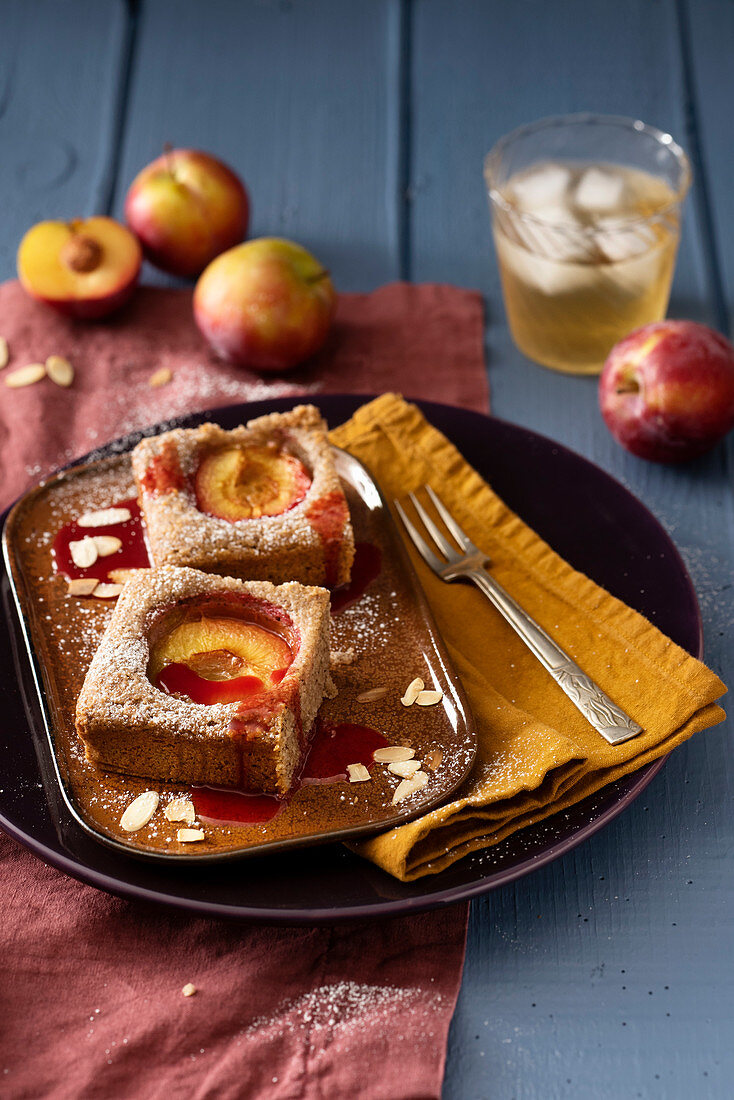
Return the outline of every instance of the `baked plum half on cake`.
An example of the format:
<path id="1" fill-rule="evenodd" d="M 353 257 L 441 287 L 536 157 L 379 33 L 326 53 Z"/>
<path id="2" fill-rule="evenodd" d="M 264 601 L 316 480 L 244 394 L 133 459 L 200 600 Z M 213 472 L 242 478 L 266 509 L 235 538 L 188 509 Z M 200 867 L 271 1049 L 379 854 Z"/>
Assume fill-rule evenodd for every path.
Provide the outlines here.
<path id="1" fill-rule="evenodd" d="M 228 431 L 208 422 L 195 429 L 179 429 L 142 440 L 132 452 L 132 464 L 154 564 L 191 567 L 224 575 L 277 582 L 289 580 L 335 588 L 348 582 L 354 555 L 354 540 L 347 502 L 335 468 L 324 420 L 314 406 L 299 406 L 288 412 L 270 414 Z"/>
<path id="2" fill-rule="evenodd" d="M 329 592 L 294 582 L 279 585 L 214 576 L 191 569 L 167 566 L 135 575 L 126 583 L 85 679 L 76 710 L 76 727 L 89 761 L 103 770 L 166 781 L 238 788 L 249 791 L 285 796 L 299 775 L 307 752 L 313 723 L 324 696 L 335 693 L 329 674 Z"/>

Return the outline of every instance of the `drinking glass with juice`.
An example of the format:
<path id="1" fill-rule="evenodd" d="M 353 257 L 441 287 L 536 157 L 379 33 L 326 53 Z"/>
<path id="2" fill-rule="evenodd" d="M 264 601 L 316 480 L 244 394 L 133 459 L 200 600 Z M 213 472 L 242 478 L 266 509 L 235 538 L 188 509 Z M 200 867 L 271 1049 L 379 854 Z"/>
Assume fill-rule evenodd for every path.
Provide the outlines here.
<path id="1" fill-rule="evenodd" d="M 509 325 L 516 344 L 526 356 L 553 369 L 581 374 L 599 373 L 611 346 L 634 329 L 665 317 L 680 233 L 681 206 L 690 184 L 690 167 L 684 152 L 669 135 L 632 120 L 608 116 L 579 115 L 545 120 L 515 131 L 499 141 L 486 158 L 485 169 L 495 243 Z"/>

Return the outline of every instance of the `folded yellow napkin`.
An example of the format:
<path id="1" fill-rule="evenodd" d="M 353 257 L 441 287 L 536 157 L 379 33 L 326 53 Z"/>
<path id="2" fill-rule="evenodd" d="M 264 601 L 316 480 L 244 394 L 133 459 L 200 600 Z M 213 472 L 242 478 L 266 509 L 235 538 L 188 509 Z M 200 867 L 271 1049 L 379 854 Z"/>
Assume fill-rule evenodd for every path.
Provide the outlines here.
<path id="1" fill-rule="evenodd" d="M 478 734 L 478 758 L 470 775 L 448 803 L 407 824 L 355 845 L 354 849 L 402 881 L 440 871 L 472 851 L 486 847 L 587 797 L 599 788 L 660 757 L 698 731 L 718 723 L 725 716 L 715 701 L 727 690 L 717 676 L 666 637 L 646 619 L 567 564 L 510 510 L 442 434 L 429 425 L 416 407 L 389 393 L 360 408 L 351 420 L 330 433 L 333 442 L 351 452 L 370 469 L 388 499 L 400 497 L 428 482 L 440 490 L 441 497 L 474 542 L 492 558 L 491 573 L 607 693 L 643 727 L 643 734 L 617 747 L 609 745 L 586 721 L 507 624 L 474 586 L 440 582 L 411 549 L 422 585 L 470 701 Z"/>

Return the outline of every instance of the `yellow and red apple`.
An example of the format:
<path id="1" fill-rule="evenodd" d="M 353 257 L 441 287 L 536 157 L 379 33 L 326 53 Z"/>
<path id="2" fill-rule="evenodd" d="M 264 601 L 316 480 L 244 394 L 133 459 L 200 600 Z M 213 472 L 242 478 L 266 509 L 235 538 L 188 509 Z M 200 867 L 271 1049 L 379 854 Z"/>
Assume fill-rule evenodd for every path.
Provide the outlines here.
<path id="1" fill-rule="evenodd" d="M 688 321 L 661 321 L 642 327 L 619 342 L 609 354 L 600 378 L 599 389 L 600 406 L 605 423 L 617 440 L 628 450 L 639 457 L 666 463 L 685 461 L 705 453 L 734 427 L 734 347 L 724 337 L 703 325 Z"/>
<path id="2" fill-rule="evenodd" d="M 227 361 L 261 371 L 284 371 L 296 366 L 312 356 L 326 340 L 334 313 L 336 297 L 329 274 L 318 260 L 299 244 L 279 238 L 258 238 L 233 248 L 216 258 L 201 275 L 194 292 L 194 314 L 199 329 L 218 355 Z"/>
<path id="3" fill-rule="evenodd" d="M 199 510 L 231 521 L 282 514 L 303 500 L 311 483 L 310 475 L 302 463 L 294 456 L 270 446 L 250 445 L 221 448 L 208 452 L 201 459 L 195 477 L 195 490 Z"/>
<path id="4" fill-rule="evenodd" d="M 18 276 L 25 290 L 33 297 L 68 315 L 85 319 L 101 318 L 122 306 L 130 297 L 137 283 L 142 261 L 141 248 L 135 236 L 122 225 L 108 217 L 97 216 L 73 221 L 44 221 L 33 226 L 23 237 L 17 255 Z"/>
<path id="5" fill-rule="evenodd" d="M 174 149 L 163 154 L 140 172 L 128 190 L 125 203 L 125 217 L 128 225 L 141 241 L 146 257 L 160 269 L 176 275 L 195 277 L 218 255 L 243 240 L 247 231 L 249 212 L 248 195 L 241 181 L 227 165 L 209 154 L 189 149 Z"/>

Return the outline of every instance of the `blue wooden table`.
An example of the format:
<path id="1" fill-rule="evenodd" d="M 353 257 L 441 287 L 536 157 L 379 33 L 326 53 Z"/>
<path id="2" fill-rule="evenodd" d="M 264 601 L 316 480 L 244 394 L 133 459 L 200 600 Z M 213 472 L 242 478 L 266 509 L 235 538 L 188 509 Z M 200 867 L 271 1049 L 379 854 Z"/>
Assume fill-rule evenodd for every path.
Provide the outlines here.
<path id="1" fill-rule="evenodd" d="M 674 537 L 694 577 L 704 617 L 707 661 L 725 681 L 732 680 L 734 610 L 731 579 L 734 525 L 730 441 L 693 466 L 675 470 L 646 464 L 621 451 L 600 422 L 594 380 L 560 376 L 529 363 L 513 348 L 504 318 L 481 173 L 482 156 L 498 137 L 518 124 L 544 115 L 582 110 L 633 115 L 671 132 L 692 156 L 696 180 L 688 207 L 670 314 L 726 328 L 734 294 L 734 148 L 730 130 L 734 97 L 734 2 L 718 0 L 199 0 L 0 0 L 0 276 L 10 277 L 21 232 L 39 218 L 105 212 L 120 216 L 126 186 L 166 142 L 204 147 L 234 164 L 255 197 L 252 232 L 293 236 L 323 258 L 341 289 L 366 289 L 395 278 L 446 281 L 481 289 L 487 300 L 487 350 L 494 412 L 563 441 L 617 476 L 650 507 Z M 734 1072 L 733 998 L 734 830 L 732 728 L 729 722 L 677 751 L 643 797 L 603 832 L 555 864 L 473 904 L 463 987 L 451 1034 L 445 1092 L 448 1100 L 529 1098 L 728 1097 Z"/>

